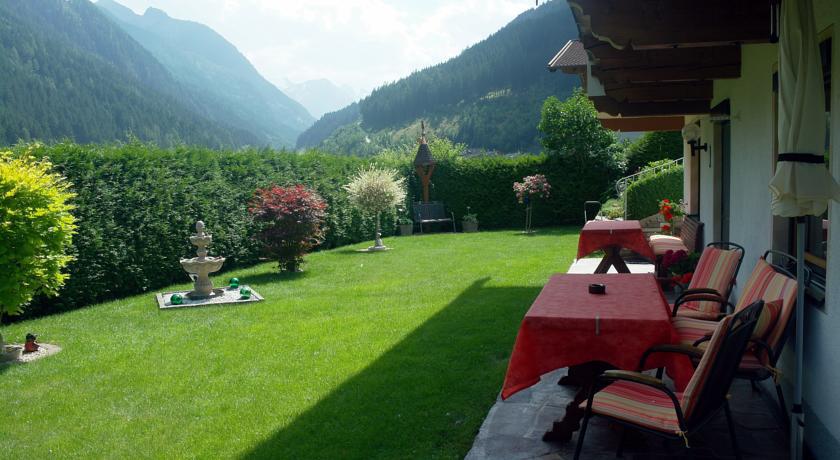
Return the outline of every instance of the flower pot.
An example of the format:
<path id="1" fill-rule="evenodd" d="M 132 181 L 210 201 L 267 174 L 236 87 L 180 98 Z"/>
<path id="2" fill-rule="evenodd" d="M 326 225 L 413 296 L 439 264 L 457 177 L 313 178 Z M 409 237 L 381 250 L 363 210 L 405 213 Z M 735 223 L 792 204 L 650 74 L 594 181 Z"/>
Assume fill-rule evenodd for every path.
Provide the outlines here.
<path id="1" fill-rule="evenodd" d="M 20 358 L 23 351 L 23 347 L 19 345 L 4 345 L 2 351 L 0 354 L 0 361 L 14 361 Z"/>
<path id="2" fill-rule="evenodd" d="M 400 235 L 405 236 L 411 236 L 413 233 L 413 224 L 400 224 L 399 227 L 400 231 Z"/>
<path id="3" fill-rule="evenodd" d="M 462 228 L 464 233 L 468 233 L 477 232 L 478 230 L 478 223 L 476 222 L 471 222 L 463 221 L 462 224 Z"/>

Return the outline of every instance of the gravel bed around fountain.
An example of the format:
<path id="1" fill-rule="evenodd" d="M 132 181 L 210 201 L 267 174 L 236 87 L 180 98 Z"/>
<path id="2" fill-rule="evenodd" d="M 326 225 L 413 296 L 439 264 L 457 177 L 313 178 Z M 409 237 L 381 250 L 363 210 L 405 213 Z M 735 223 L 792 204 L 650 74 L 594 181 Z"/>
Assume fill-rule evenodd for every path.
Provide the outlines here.
<path id="1" fill-rule="evenodd" d="M 262 301 L 263 297 L 254 290 L 248 286 L 241 286 L 236 288 L 222 288 L 221 294 L 203 299 L 192 299 L 187 296 L 190 290 L 160 293 L 156 293 L 156 299 L 160 309 L 171 309 L 211 305 L 234 304 L 248 303 Z M 250 298 L 243 298 L 240 294 L 240 288 L 247 287 L 252 290 Z M 175 294 L 180 294 L 183 299 L 181 304 L 174 304 L 170 302 L 170 297 Z"/>

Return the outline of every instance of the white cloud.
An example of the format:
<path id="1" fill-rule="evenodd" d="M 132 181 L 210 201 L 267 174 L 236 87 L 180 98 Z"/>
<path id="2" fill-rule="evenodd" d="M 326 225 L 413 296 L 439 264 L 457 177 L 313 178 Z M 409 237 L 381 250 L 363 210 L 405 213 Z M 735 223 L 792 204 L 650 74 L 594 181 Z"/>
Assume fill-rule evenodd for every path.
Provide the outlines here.
<path id="1" fill-rule="evenodd" d="M 162 9 L 174 17 L 205 23 L 227 38 L 271 81 L 281 85 L 287 78 L 293 81 L 326 78 L 364 92 L 382 84 L 405 76 L 415 70 L 436 64 L 456 55 L 463 49 L 493 33 L 520 13 L 533 6 L 532 0 L 430 0 L 424 1 L 398 0 L 121 0 L 125 4 L 139 13 L 149 6 Z"/>

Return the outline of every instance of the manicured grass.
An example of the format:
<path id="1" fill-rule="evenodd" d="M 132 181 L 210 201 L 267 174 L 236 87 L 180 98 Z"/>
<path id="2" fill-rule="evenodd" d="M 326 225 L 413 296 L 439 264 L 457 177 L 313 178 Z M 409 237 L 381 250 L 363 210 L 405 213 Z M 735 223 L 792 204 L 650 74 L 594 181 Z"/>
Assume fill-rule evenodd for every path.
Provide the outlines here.
<path id="1" fill-rule="evenodd" d="M 3 333 L 18 340 L 29 330 L 46 342 L 62 345 L 62 353 L 30 364 L 0 367 L 0 457 L 21 458 L 105 457 L 114 458 L 158 457 L 351 458 L 460 458 L 467 452 L 481 423 L 498 394 L 520 320 L 550 275 L 568 269 L 576 250 L 577 229 L 541 229 L 534 237 L 508 231 L 404 237 L 385 240 L 394 250 L 375 254 L 356 253 L 362 245 L 310 255 L 304 274 L 279 275 L 271 263 L 224 274 L 223 279 L 236 275 L 269 300 L 256 304 L 159 311 L 151 293 L 6 327 Z"/>

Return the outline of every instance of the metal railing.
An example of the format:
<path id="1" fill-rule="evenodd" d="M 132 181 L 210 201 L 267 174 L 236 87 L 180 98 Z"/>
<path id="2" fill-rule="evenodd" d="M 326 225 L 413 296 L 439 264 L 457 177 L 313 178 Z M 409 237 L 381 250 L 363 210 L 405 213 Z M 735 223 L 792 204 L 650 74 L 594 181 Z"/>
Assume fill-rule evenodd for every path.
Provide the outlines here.
<path id="1" fill-rule="evenodd" d="M 625 191 L 634 182 L 646 176 L 666 171 L 683 164 L 683 157 L 651 167 L 645 168 L 634 174 L 623 177 L 616 182 L 615 189 L 619 196 L 622 197 L 623 203 L 623 215 L 624 219 L 627 219 L 627 199 Z"/>

